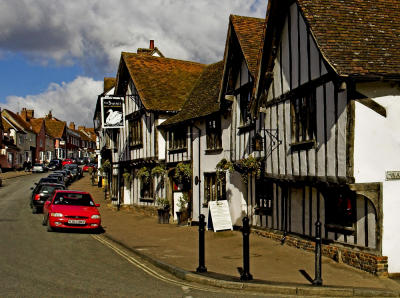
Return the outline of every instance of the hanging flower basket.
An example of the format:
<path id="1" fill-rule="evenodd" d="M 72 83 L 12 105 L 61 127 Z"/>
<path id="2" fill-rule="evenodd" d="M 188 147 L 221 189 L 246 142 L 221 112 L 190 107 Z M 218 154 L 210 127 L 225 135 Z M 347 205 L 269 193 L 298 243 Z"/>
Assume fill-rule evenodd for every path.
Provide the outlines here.
<path id="1" fill-rule="evenodd" d="M 261 174 L 261 162 L 253 156 L 249 156 L 249 157 L 241 159 L 238 161 L 234 163 L 234 169 L 240 173 L 243 182 L 246 184 L 248 183 L 248 175 L 256 175 L 257 178 L 259 178 Z"/>
<path id="2" fill-rule="evenodd" d="M 233 163 L 224 158 L 220 160 L 216 166 L 216 176 L 218 181 L 220 181 L 227 171 L 231 173 L 235 170 L 234 169 Z"/>
<path id="3" fill-rule="evenodd" d="M 150 173 L 148 169 L 146 168 L 148 167 L 143 167 L 139 169 L 136 175 L 143 183 L 148 183 L 150 178 Z"/>
<path id="4" fill-rule="evenodd" d="M 192 173 L 191 164 L 187 163 L 179 162 L 181 163 L 178 163 L 175 169 L 174 178 L 179 184 L 190 184 L 192 176 Z"/>

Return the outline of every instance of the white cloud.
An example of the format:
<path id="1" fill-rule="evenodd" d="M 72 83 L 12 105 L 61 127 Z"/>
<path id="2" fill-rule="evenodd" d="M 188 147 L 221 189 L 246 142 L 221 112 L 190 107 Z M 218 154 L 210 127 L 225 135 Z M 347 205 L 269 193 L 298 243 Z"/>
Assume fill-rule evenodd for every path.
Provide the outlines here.
<path id="1" fill-rule="evenodd" d="M 21 52 L 35 60 L 45 63 L 52 59 L 61 64 L 82 63 L 87 74 L 91 76 L 98 71 L 107 72 L 115 72 L 121 51 L 135 51 L 139 47 L 148 47 L 149 39 L 154 39 L 157 47 L 168 57 L 206 62 L 215 62 L 222 58 L 225 42 L 229 14 L 236 14 L 259 17 L 265 17 L 267 0 L 200 0 L 196 1 L 178 0 L 156 0 L 150 1 L 128 0 L 113 1 L 105 0 L 83 0 L 77 1 L 49 0 L 0 0 L 0 48 L 4 51 L 14 51 Z"/>
<path id="2" fill-rule="evenodd" d="M 29 95 L 25 97 L 10 96 L 6 98 L 6 103 L 1 106 L 15 112 L 19 111 L 24 107 L 28 109 L 34 109 L 35 118 L 44 117 L 51 110 L 54 117 L 64 121 L 72 121 L 77 125 L 84 125 L 88 127 L 93 127 L 93 115 L 98 93 L 101 94 L 103 81 L 96 81 L 91 78 L 85 77 L 77 77 L 73 82 L 58 84 L 52 83 L 45 92 L 35 95 Z"/>
<path id="3" fill-rule="evenodd" d="M 35 109 L 35 116 L 44 116 L 50 109 L 55 116 L 61 119 L 91 126 L 94 108 L 97 96 L 102 90 L 102 81 L 96 81 L 88 77 L 99 79 L 107 73 L 116 73 L 121 51 L 136 52 L 137 48 L 148 48 L 150 39 L 155 40 L 155 44 L 166 57 L 210 63 L 222 60 L 230 13 L 234 14 L 265 18 L 267 0 L 155 0 L 151 1 L 125 0 L 114 1 L 106 0 L 17 0 L 0 0 L 0 59 L 7 59 L 7 55 L 14 53 L 21 53 L 32 62 L 44 65 L 56 63 L 63 65 L 80 64 L 86 77 L 77 77 L 74 81 L 60 84 L 51 83 L 46 91 L 40 94 L 21 97 L 7 96 L 5 107 L 17 112 L 23 107 Z"/>

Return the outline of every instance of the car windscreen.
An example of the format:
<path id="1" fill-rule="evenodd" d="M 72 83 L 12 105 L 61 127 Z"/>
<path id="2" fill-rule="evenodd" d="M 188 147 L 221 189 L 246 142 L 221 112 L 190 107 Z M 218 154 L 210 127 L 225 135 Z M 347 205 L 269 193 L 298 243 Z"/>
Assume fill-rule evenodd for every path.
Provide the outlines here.
<path id="1" fill-rule="evenodd" d="M 89 194 L 71 193 L 58 193 L 54 199 L 53 204 L 56 205 L 64 205 L 83 206 L 95 206 L 95 205 L 91 198 Z"/>
<path id="2" fill-rule="evenodd" d="M 51 195 L 52 194 L 56 191 L 54 190 L 61 190 L 66 189 L 60 186 L 46 185 L 42 185 L 42 188 L 41 186 L 40 192 L 45 193 L 47 193 Z"/>
<path id="3" fill-rule="evenodd" d="M 56 178 L 41 178 L 39 182 L 39 184 L 44 182 L 57 183 L 59 180 Z"/>

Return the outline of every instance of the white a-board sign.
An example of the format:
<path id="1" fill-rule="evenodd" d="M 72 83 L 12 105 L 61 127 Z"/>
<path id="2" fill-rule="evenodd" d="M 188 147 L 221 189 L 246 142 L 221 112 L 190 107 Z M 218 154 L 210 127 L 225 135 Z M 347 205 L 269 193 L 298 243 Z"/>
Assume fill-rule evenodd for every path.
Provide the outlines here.
<path id="1" fill-rule="evenodd" d="M 226 200 L 223 200 L 219 201 L 213 201 L 209 202 L 208 208 L 209 212 L 208 220 L 209 226 L 212 225 L 214 232 L 216 232 L 222 230 L 233 230 L 231 218 L 229 208 L 228 201 Z"/>

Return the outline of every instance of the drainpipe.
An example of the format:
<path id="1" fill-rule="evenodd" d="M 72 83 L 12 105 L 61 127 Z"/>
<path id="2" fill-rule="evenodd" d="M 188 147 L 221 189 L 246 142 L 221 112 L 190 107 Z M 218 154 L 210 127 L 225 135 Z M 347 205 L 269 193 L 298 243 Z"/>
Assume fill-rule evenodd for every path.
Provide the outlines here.
<path id="1" fill-rule="evenodd" d="M 201 210 L 201 206 L 200 202 L 201 198 L 201 160 L 201 142 L 201 129 L 197 127 L 194 123 L 192 123 L 193 127 L 197 129 L 198 131 L 198 210 L 199 216 L 200 218 Z"/>

